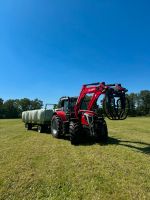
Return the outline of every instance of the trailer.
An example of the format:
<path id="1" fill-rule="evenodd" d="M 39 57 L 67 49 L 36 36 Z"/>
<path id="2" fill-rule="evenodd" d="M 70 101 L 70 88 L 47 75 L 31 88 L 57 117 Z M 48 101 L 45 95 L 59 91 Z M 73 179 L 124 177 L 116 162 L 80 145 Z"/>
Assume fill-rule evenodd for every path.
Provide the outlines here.
<path id="1" fill-rule="evenodd" d="M 53 110 L 41 109 L 37 109 L 39 110 L 24 111 L 22 114 L 22 120 L 25 124 L 25 128 L 26 126 L 27 130 L 31 130 L 33 127 L 37 127 L 38 132 L 41 133 L 48 130 L 50 128 L 51 122 L 52 117 L 54 112 Z"/>

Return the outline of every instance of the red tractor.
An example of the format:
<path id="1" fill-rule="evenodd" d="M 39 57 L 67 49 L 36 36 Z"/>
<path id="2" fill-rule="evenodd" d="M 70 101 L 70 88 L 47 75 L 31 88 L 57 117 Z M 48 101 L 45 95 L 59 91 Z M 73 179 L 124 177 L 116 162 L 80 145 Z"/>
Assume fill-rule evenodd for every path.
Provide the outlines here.
<path id="1" fill-rule="evenodd" d="M 102 142 L 106 143 L 108 139 L 108 133 L 106 121 L 105 121 L 103 116 L 100 111 L 101 110 L 105 113 L 106 117 L 112 120 L 122 120 L 127 118 L 128 112 L 128 107 L 129 103 L 126 96 L 127 89 L 123 88 L 120 84 L 110 84 L 106 85 L 103 81 L 102 83 L 96 83 L 83 85 L 81 92 L 79 97 L 62 97 L 59 102 L 52 118 L 51 123 L 51 132 L 54 137 L 60 138 L 64 135 L 70 135 L 71 144 L 77 145 L 88 135 L 96 139 L 97 142 Z M 104 97 L 102 101 L 103 110 L 98 107 L 97 103 L 98 99 L 102 94 Z"/>

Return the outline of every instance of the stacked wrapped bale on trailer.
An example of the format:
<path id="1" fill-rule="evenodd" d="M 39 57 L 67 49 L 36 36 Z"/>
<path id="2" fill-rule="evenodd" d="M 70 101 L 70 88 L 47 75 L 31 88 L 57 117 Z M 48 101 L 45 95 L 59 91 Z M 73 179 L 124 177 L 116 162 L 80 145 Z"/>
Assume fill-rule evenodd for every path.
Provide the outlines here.
<path id="1" fill-rule="evenodd" d="M 33 128 L 31 127 L 37 126 L 38 128 L 38 132 L 43 132 L 43 131 L 48 129 L 49 128 L 51 124 L 51 120 L 54 112 L 53 111 L 53 110 L 40 109 L 38 110 L 24 111 L 22 114 L 22 120 L 25 124 L 25 128 L 26 126 L 27 130 L 31 130 Z"/>

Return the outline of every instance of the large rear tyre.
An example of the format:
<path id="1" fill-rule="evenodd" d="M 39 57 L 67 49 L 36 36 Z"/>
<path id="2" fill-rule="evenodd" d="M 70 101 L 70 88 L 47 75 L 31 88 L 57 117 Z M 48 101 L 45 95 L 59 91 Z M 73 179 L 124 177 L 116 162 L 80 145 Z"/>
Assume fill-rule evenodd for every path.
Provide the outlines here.
<path id="1" fill-rule="evenodd" d="M 70 140 L 72 145 L 78 145 L 80 143 L 81 139 L 81 129 L 79 123 L 75 122 L 70 122 L 69 130 L 70 136 Z"/>
<path id="2" fill-rule="evenodd" d="M 60 138 L 62 135 L 62 122 L 61 118 L 56 115 L 55 114 L 52 118 L 51 125 L 51 130 L 52 136 L 56 138 Z"/>
<path id="3" fill-rule="evenodd" d="M 106 121 L 103 119 L 98 122 L 98 127 L 96 137 L 96 141 L 99 143 L 107 143 L 108 141 L 108 131 Z"/>

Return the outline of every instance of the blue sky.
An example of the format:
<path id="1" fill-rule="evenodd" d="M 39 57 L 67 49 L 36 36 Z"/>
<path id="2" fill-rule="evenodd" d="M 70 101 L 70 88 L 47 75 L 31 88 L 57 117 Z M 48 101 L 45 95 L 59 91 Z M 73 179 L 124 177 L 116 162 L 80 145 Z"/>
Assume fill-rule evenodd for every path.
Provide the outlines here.
<path id="1" fill-rule="evenodd" d="M 33 99 L 36 98 L 42 99 L 46 103 L 53 103 L 57 102 L 58 98 L 65 95 L 73 96 L 79 94 L 82 84 L 101 81 L 109 83 L 120 82 L 132 92 L 138 92 L 143 89 L 150 89 L 150 0 L 128 0 L 124 1 L 116 0 L 24 0 L 6 0 L 0 2 L 0 97 L 4 99 L 29 97 Z"/>

